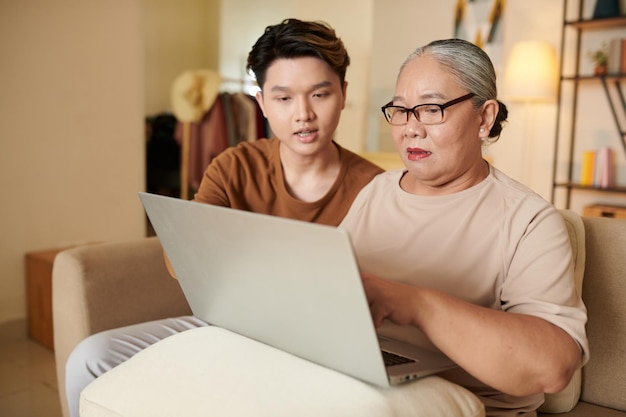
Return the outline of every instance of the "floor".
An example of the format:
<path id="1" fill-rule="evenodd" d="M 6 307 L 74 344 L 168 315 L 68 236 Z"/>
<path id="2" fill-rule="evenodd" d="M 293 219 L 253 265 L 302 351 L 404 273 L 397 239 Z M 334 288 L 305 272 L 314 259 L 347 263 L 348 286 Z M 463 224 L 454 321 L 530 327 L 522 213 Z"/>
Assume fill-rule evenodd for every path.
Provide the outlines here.
<path id="1" fill-rule="evenodd" d="M 32 340 L 24 338 L 14 341 L 3 341 L 0 345 L 0 417 L 62 417 L 58 394 L 54 356 L 53 352 Z"/>

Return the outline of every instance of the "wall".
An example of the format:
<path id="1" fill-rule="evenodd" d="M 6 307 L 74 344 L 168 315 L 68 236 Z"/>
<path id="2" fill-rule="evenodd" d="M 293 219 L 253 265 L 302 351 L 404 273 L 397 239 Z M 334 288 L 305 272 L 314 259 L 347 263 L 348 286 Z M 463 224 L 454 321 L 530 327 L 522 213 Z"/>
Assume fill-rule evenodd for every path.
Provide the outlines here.
<path id="1" fill-rule="evenodd" d="M 291 16 L 329 21 L 343 38 L 353 59 L 348 71 L 348 104 L 337 133 L 338 142 L 355 151 L 386 150 L 387 127 L 381 124 L 380 106 L 391 96 L 399 65 L 412 48 L 436 38 L 451 36 L 454 0 L 435 2 L 404 0 L 331 1 L 277 0 L 179 0 L 105 0 L 86 2 L 78 0 L 0 2 L 0 86 L 1 124 L 0 186 L 3 191 L 0 245 L 0 324 L 24 320 L 26 314 L 23 257 L 25 252 L 85 242 L 125 239 L 145 235 L 145 219 L 135 193 L 144 188 L 144 159 L 143 116 L 169 109 L 169 89 L 174 77 L 187 68 L 217 66 L 223 76 L 242 78 L 247 51 L 265 27 Z M 552 147 L 555 131 L 555 104 L 537 105 L 531 110 L 518 103 L 508 103 L 510 111 L 509 123 L 500 141 L 487 150 L 496 166 L 548 197 L 551 184 Z M 561 1 L 527 0 L 523 2 L 505 2 L 503 54 L 505 59 L 514 41 L 530 39 L 550 41 L 558 50 L 560 39 Z M 588 113 L 583 132 L 592 142 L 610 137 L 605 106 L 599 106 Z M 535 121 L 531 130 L 527 121 Z"/>
<path id="2" fill-rule="evenodd" d="M 528 0 L 524 2 L 506 2 L 503 26 L 504 33 L 503 46 L 503 66 L 498 74 L 499 80 L 499 93 L 502 101 L 506 104 L 509 111 L 508 122 L 499 141 L 488 147 L 486 154 L 492 157 L 494 165 L 514 178 L 532 188 L 545 198 L 550 199 L 552 180 L 553 147 L 556 125 L 556 96 L 551 103 L 522 103 L 513 101 L 508 98 L 502 84 L 507 59 L 514 44 L 519 41 L 543 41 L 550 44 L 558 55 L 560 47 L 562 12 L 562 2 L 556 1 L 546 3 L 539 0 Z M 541 8 L 541 14 L 531 12 L 536 8 Z"/>
<path id="3" fill-rule="evenodd" d="M 12 329 L 22 329 L 26 314 L 24 256 L 27 252 L 87 242 L 129 239 L 145 235 L 145 223 L 137 192 L 144 188 L 143 85 L 143 50 L 140 0 L 83 1 L 79 0 L 22 0 L 0 2 L 0 104 L 0 144 L 0 188 L 2 192 L 0 226 L 0 322 Z"/>
<path id="4" fill-rule="evenodd" d="M 220 18 L 220 0 L 143 0 L 144 17 L 145 63 L 145 111 L 147 115 L 154 115 L 158 113 L 171 111 L 170 96 L 171 87 L 176 77 L 186 70 L 201 69 L 218 70 Z"/>
<path id="5" fill-rule="evenodd" d="M 448 38 L 453 36 L 454 26 L 454 7 L 457 0 L 442 0 L 435 2 L 428 2 L 428 12 L 425 11 L 424 3 L 411 0 L 396 0 L 392 3 L 384 0 L 375 0 L 373 13 L 375 17 L 372 30 L 371 73 L 368 81 L 369 99 L 367 110 L 368 117 L 367 140 L 367 151 L 375 151 L 396 152 L 391 137 L 391 131 L 384 119 L 380 107 L 387 103 L 393 95 L 399 68 L 409 54 L 417 47 L 436 39 Z"/>

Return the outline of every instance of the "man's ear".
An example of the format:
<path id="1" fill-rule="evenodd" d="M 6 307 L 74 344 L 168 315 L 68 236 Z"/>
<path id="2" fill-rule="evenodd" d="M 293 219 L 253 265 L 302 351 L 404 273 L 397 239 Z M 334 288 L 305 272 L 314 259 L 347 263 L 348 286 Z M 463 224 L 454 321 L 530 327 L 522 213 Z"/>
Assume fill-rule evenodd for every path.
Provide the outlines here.
<path id="1" fill-rule="evenodd" d="M 265 112 L 264 103 L 263 93 L 261 89 L 260 91 L 257 91 L 255 95 L 256 100 L 265 118 L 267 118 L 267 116 Z"/>
<path id="2" fill-rule="evenodd" d="M 347 97 L 347 92 L 348 82 L 346 81 L 344 81 L 342 89 L 343 99 L 341 108 L 342 110 L 345 108 Z"/>

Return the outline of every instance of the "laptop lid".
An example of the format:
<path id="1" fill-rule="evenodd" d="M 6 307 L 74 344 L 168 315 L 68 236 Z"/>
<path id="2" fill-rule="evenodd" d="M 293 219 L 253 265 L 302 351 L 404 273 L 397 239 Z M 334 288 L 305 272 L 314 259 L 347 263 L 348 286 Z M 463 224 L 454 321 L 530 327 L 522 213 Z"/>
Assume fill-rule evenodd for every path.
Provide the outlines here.
<path id="1" fill-rule="evenodd" d="M 349 237 L 346 232 L 339 228 L 216 206 L 146 193 L 139 193 L 142 203 L 177 277 L 194 315 L 211 324 L 222 327 L 314 362 L 380 386 L 387 386 L 389 381 Z M 437 372 L 429 369 L 424 375 Z"/>

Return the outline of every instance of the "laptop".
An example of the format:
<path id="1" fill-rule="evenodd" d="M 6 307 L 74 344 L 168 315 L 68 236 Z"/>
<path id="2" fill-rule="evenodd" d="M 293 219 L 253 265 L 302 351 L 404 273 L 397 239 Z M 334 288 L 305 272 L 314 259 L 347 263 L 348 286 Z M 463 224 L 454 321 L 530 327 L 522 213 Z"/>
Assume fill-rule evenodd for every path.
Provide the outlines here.
<path id="1" fill-rule="evenodd" d="M 441 354 L 387 338 L 379 338 L 373 323 L 348 233 L 339 228 L 140 192 L 140 199 L 168 258 L 194 315 L 202 320 L 375 385 L 385 387 L 430 375 L 457 366 Z M 394 355 L 394 365 L 385 366 L 382 350 Z"/>

